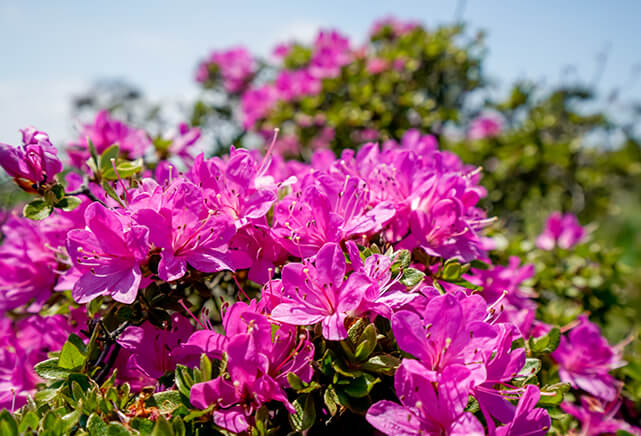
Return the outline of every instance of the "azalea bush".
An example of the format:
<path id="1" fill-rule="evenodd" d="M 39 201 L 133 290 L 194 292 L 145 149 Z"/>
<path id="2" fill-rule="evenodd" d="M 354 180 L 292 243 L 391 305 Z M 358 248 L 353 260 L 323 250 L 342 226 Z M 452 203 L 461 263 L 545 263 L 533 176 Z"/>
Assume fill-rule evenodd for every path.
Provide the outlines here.
<path id="1" fill-rule="evenodd" d="M 374 26 L 369 47 L 355 49 L 336 31 L 321 32 L 312 48 L 299 44 L 282 45 L 275 51 L 283 64 L 276 69 L 240 48 L 215 52 L 199 66 L 196 77 L 213 99 L 196 103 L 190 120 L 167 132 L 149 131 L 103 110 L 81 127 L 76 140 L 55 146 L 45 132 L 25 127 L 20 143 L 0 146 L 0 164 L 26 199 L 24 206 L 3 212 L 0 288 L 2 343 L 0 347 L 0 434 L 90 435 L 321 434 L 354 430 L 364 433 L 454 435 L 641 434 L 641 366 L 629 272 L 620 262 L 620 253 L 596 239 L 594 228 L 571 213 L 554 212 L 534 223 L 501 184 L 518 166 L 504 173 L 472 163 L 491 159 L 487 148 L 505 135 L 504 119 L 495 114 L 471 118 L 465 138 L 447 138 L 440 129 L 450 122 L 462 122 L 468 93 L 484 85 L 478 39 L 463 41 L 460 27 L 429 32 L 417 24 L 386 20 Z M 205 135 L 207 128 L 223 124 L 236 140 L 222 149 Z M 560 166 L 577 186 L 591 189 L 573 167 Z M 256 133 L 267 141 L 265 146 L 242 148 Z M 469 143 L 465 161 L 451 151 Z M 528 138 L 549 138 L 542 130 L 531 130 Z M 622 171 L 620 183 L 629 183 L 630 174 Z M 527 219 L 536 232 L 522 230 Z M 572 210 L 561 200 L 557 209 Z"/>

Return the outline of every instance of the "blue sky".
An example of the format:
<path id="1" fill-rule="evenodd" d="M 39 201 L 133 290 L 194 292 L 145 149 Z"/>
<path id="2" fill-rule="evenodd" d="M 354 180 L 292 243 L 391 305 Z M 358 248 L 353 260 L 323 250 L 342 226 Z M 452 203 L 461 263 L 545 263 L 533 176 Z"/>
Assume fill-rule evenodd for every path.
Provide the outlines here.
<path id="1" fill-rule="evenodd" d="M 17 143 L 19 128 L 32 125 L 49 132 L 55 142 L 69 139 L 73 134 L 69 103 L 71 96 L 84 90 L 96 79 L 117 77 L 124 78 L 137 85 L 153 100 L 172 101 L 196 95 L 197 89 L 192 80 L 195 63 L 210 50 L 243 43 L 256 53 L 267 53 L 276 42 L 293 38 L 310 38 L 319 27 L 334 27 L 350 35 L 354 41 L 362 41 L 372 20 L 388 14 L 421 21 L 430 26 L 453 21 L 457 2 L 424 0 L 418 1 L 281 1 L 277 2 L 193 0 L 173 1 L 156 0 L 152 2 L 112 0 L 108 2 L 0 0 L 0 142 Z M 625 85 L 626 97 L 641 99 L 641 79 L 630 84 L 632 69 L 641 64 L 641 27 L 637 24 L 641 14 L 641 2 L 621 0 L 614 2 L 591 0 L 561 2 L 548 0 L 523 2 L 487 0 L 467 0 L 463 16 L 473 29 L 486 29 L 489 52 L 485 70 L 500 82 L 508 82 L 518 78 L 527 78 L 551 84 L 559 83 L 568 64 L 574 66 L 583 80 L 591 80 L 595 74 L 597 55 L 607 49 L 608 60 L 598 87 L 605 92 Z"/>

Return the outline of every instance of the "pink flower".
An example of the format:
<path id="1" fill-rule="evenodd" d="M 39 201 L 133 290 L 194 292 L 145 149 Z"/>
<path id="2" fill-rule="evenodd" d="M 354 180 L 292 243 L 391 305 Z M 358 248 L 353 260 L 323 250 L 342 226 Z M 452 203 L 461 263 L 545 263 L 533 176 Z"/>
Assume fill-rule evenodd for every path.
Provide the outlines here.
<path id="1" fill-rule="evenodd" d="M 564 215 L 559 212 L 554 212 L 547 219 L 544 231 L 538 237 L 536 241 L 537 247 L 543 250 L 551 250 L 556 246 L 566 250 L 570 249 L 582 240 L 586 234 L 585 230 L 579 223 L 575 215 L 569 213 Z"/>
<path id="2" fill-rule="evenodd" d="M 133 215 L 136 223 L 149 229 L 149 241 L 161 250 L 161 259 L 158 268 L 158 275 L 162 280 L 169 281 L 177 280 L 185 275 L 188 263 L 199 271 L 208 272 L 215 272 L 225 269 L 235 270 L 234 260 L 226 245 L 235 234 L 235 227 L 232 220 L 227 214 L 211 210 L 206 207 L 202 191 L 192 183 L 180 178 L 170 185 L 161 195 L 159 208 L 142 207 Z"/>
<path id="3" fill-rule="evenodd" d="M 414 21 L 403 21 L 391 16 L 375 21 L 370 30 L 370 35 L 375 36 L 379 34 L 383 31 L 389 32 L 392 37 L 396 38 L 412 31 L 420 26 L 420 24 Z"/>
<path id="4" fill-rule="evenodd" d="M 243 94 L 241 100 L 242 117 L 243 127 L 250 130 L 260 120 L 266 117 L 269 112 L 279 99 L 279 93 L 275 86 L 267 84 L 259 88 L 254 88 L 250 89 Z"/>
<path id="5" fill-rule="evenodd" d="M 486 114 L 478 117 L 471 121 L 467 135 L 469 139 L 474 140 L 497 136 L 501 133 L 503 125 L 502 119 L 497 115 Z"/>
<path id="6" fill-rule="evenodd" d="M 621 404 L 620 400 L 604 404 L 599 400 L 585 395 L 581 397 L 581 406 L 565 402 L 561 404 L 561 408 L 567 413 L 573 416 L 579 421 L 581 426 L 580 433 L 581 436 L 598 436 L 604 434 L 615 434 L 620 430 L 637 436 L 641 436 L 641 428 L 631 426 L 624 421 L 615 418 Z"/>
<path id="7" fill-rule="evenodd" d="M 57 156 L 57 150 L 51 143 L 47 134 L 31 127 L 21 130 L 23 146 L 15 147 L 0 143 L 0 164 L 5 170 L 9 176 L 13 177 L 18 185 L 28 192 L 37 192 L 42 185 L 55 183 L 55 176 L 62 171 L 62 165 Z"/>
<path id="8" fill-rule="evenodd" d="M 480 296 L 459 294 L 448 294 L 435 297 L 430 300 L 421 315 L 408 310 L 400 310 L 392 316 L 392 326 L 394 334 L 400 348 L 418 358 L 428 370 L 441 370 L 449 365 L 456 364 L 469 365 L 474 362 L 487 362 L 497 345 L 497 328 L 485 322 L 486 315 L 486 304 Z M 482 382 L 485 377 L 485 368 L 478 368 L 474 375 Z"/>
<path id="9" fill-rule="evenodd" d="M 264 403 L 274 400 L 283 403 L 290 413 L 296 412 L 283 389 L 288 388 L 287 374 L 291 372 L 297 375 L 305 382 L 309 382 L 312 375 L 311 361 L 313 357 L 314 347 L 303 334 L 300 338 L 296 335 L 296 328 L 289 326 L 281 326 L 275 330 L 263 314 L 257 312 L 255 302 L 249 305 L 238 302 L 231 306 L 223 317 L 225 332 L 224 336 L 209 330 L 201 330 L 192 335 L 185 346 L 185 351 L 190 352 L 194 349 L 219 359 L 224 351 L 227 357 L 226 373 L 211 381 L 195 384 L 191 390 L 190 401 L 197 408 L 205 409 L 214 404 L 214 423 L 232 432 L 242 432 L 248 429 L 253 418 L 253 413 Z"/>
<path id="10" fill-rule="evenodd" d="M 97 203 L 93 203 L 85 210 L 85 219 L 89 229 L 76 229 L 69 231 L 67 239 L 67 249 L 74 266 L 83 274 L 73 287 L 73 299 L 79 303 L 86 303 L 99 295 L 110 295 L 116 301 L 129 304 L 135 300 L 142 278 L 140 266 L 147 257 L 149 246 L 149 229 L 131 222 L 128 218 Z"/>
<path id="11" fill-rule="evenodd" d="M 174 353 L 190 336 L 194 329 L 188 320 L 179 314 L 173 314 L 171 320 L 171 327 L 167 329 L 159 329 L 147 321 L 139 326 L 129 326 L 122 332 L 117 341 L 124 349 L 130 351 L 127 365 L 130 370 L 137 371 L 150 378 L 157 379 L 170 371 L 174 371 L 179 360 Z"/>
<path id="12" fill-rule="evenodd" d="M 543 436 L 547 434 L 551 424 L 551 420 L 546 410 L 542 408 L 534 408 L 540 397 L 540 392 L 539 388 L 533 385 L 527 385 L 525 392 L 521 397 L 514 413 L 514 418 L 508 425 L 497 428 L 496 436 Z"/>
<path id="13" fill-rule="evenodd" d="M 238 47 L 223 51 L 218 51 L 212 52 L 208 60 L 200 64 L 197 72 L 196 79 L 198 82 L 203 83 L 210 79 L 210 73 L 212 69 L 221 76 L 224 88 L 231 93 L 237 93 L 243 90 L 255 72 L 256 66 L 255 62 L 250 53 L 243 47 Z"/>
<path id="14" fill-rule="evenodd" d="M 610 402 L 616 399 L 618 392 L 618 383 L 608 372 L 622 366 L 626 363 L 621 360 L 621 351 L 610 346 L 605 338 L 601 336 L 599 328 L 588 320 L 586 316 L 580 315 L 578 325 L 571 330 L 567 337 L 562 337 L 560 345 L 550 356 L 559 364 L 559 374 L 562 381 L 568 383 L 577 389 L 582 389 L 589 393 L 606 401 Z"/>
<path id="15" fill-rule="evenodd" d="M 374 58 L 368 59 L 366 67 L 367 72 L 371 74 L 378 74 L 384 71 L 388 68 L 389 64 L 387 60 L 380 58 L 376 57 Z"/>
<path id="16" fill-rule="evenodd" d="M 464 411 L 468 401 L 468 397 L 473 381 L 470 371 L 464 365 L 451 365 L 439 373 L 425 370 L 418 362 L 405 359 L 395 374 L 395 390 L 401 404 L 386 400 L 380 401 L 370 407 L 366 416 L 367 421 L 378 430 L 387 435 L 400 436 L 414 436 L 420 434 L 432 435 L 481 436 L 485 434 L 483 427 L 473 414 Z"/>
<path id="17" fill-rule="evenodd" d="M 273 319 L 285 323 L 295 325 L 312 325 L 321 322 L 323 336 L 329 340 L 340 340 L 347 337 L 347 331 L 344 324 L 346 318 L 357 309 L 361 301 L 363 289 L 369 284 L 366 278 L 360 274 L 353 274 L 345 281 L 346 264 L 344 255 L 337 243 L 327 243 L 319 250 L 313 265 L 309 262 L 302 263 L 289 263 L 283 268 L 282 275 L 284 294 L 293 301 L 278 304 L 273 310 L 271 315 Z"/>
<path id="18" fill-rule="evenodd" d="M 88 138 L 92 142 L 95 147 L 98 154 L 102 153 L 109 147 L 117 143 L 119 146 L 121 154 L 130 159 L 142 157 L 147 149 L 151 147 L 152 143 L 147 134 L 144 130 L 134 128 L 120 121 L 112 119 L 108 111 L 102 110 L 97 115 L 93 124 L 87 124 L 82 127 L 80 138 L 76 141 L 69 144 L 67 151 L 73 165 L 79 168 L 83 167 L 90 155 L 89 151 Z"/>

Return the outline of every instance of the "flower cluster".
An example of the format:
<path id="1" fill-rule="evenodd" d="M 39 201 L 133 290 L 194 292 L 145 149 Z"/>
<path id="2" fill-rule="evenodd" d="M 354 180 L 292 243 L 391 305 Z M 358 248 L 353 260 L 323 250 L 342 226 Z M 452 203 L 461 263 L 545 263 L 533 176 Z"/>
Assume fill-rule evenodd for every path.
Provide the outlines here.
<path id="1" fill-rule="evenodd" d="M 250 88 L 242 97 L 243 125 L 247 128 L 253 127 L 257 120 L 265 117 L 270 109 L 279 101 L 289 102 L 320 93 L 323 79 L 338 77 L 342 67 L 352 61 L 353 55 L 348 39 L 336 31 L 321 31 L 316 38 L 304 64 L 291 69 L 284 69 L 280 71 L 273 82 L 259 87 Z M 288 47 L 278 51 L 281 55 L 293 51 L 293 47 Z"/>
<path id="2" fill-rule="evenodd" d="M 524 285 L 536 275 L 534 267 L 513 256 L 505 264 L 495 263 L 484 229 L 492 222 L 478 204 L 486 195 L 479 168 L 463 164 L 455 154 L 441 150 L 435 137 L 410 128 L 398 141 L 370 142 L 336 155 L 328 149 L 315 150 L 309 163 L 285 160 L 277 150 L 276 136 L 265 153 L 233 147 L 223 156 L 184 158 L 184 172 L 163 159 L 144 169 L 130 162 L 144 154 L 150 140 L 147 134 L 101 113 L 85 139 L 69 146 L 73 164 L 85 171 L 34 195 L 57 195 L 56 211 L 38 223 L 12 214 L 2 228 L 0 295 L 4 339 L 1 345 L 0 402 L 7 408 L 30 407 L 27 400 L 44 377 L 60 392 L 59 402 L 81 396 L 73 383 L 94 387 L 118 409 L 94 412 L 106 419 L 115 415 L 130 423 L 142 417 L 162 423 L 163 415 L 236 433 L 289 427 L 297 432 L 352 416 L 386 434 L 450 434 L 545 435 L 562 408 L 593 432 L 616 428 L 637 432 L 616 415 L 622 387 L 612 372 L 624 365 L 619 347 L 611 347 L 596 325 L 581 315 L 568 327 L 537 320 L 538 296 Z M 321 76 L 332 77 L 349 52 L 346 40 L 334 33 L 323 33 L 308 69 Z M 554 214 L 539 239 L 545 250 L 570 249 L 586 234 L 573 216 Z M 181 155 L 197 140 L 201 132 L 182 125 L 165 157 Z M 37 133 L 23 147 L 52 147 L 45 134 Z M 27 156 L 19 155 L 44 174 L 55 174 Z M 583 407 L 562 399 L 573 388 Z M 133 403 L 127 398 L 117 405 L 117 395 L 136 396 Z M 40 172 L 30 180 L 47 184 Z M 77 198 L 75 210 L 66 203 Z"/>
<path id="3" fill-rule="evenodd" d="M 200 83 L 207 83 L 215 80 L 218 76 L 222 79 L 222 83 L 225 90 L 230 93 L 237 93 L 244 90 L 248 82 L 256 71 L 256 65 L 254 60 L 248 51 L 244 47 L 240 47 L 222 51 L 216 51 L 212 52 L 207 60 L 202 62 L 198 67 L 196 74 L 196 80 Z"/>

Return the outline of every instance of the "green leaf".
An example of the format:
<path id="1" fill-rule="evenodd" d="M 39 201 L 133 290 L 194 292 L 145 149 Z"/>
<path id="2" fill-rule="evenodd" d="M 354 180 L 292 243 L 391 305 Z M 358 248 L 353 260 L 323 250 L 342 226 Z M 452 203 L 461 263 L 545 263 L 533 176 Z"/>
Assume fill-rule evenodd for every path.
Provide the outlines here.
<path id="1" fill-rule="evenodd" d="M 473 268 L 481 270 L 488 270 L 490 267 L 490 265 L 486 263 L 479 260 L 473 260 L 470 262 L 470 266 Z"/>
<path id="2" fill-rule="evenodd" d="M 201 382 L 208 381 L 212 379 L 212 362 L 204 352 L 201 356 L 200 361 Z"/>
<path id="3" fill-rule="evenodd" d="M 18 429 L 20 434 L 23 434 L 27 432 L 27 430 L 37 430 L 39 423 L 40 417 L 33 411 L 28 411 L 22 418 Z"/>
<path id="4" fill-rule="evenodd" d="M 130 436 L 131 434 L 124 425 L 114 422 L 107 424 L 106 432 L 105 435 L 108 436 Z"/>
<path id="5" fill-rule="evenodd" d="M 34 220 L 42 220 L 50 215 L 53 211 L 53 207 L 44 200 L 40 199 L 32 201 L 25 206 L 23 210 L 23 215 L 27 218 Z"/>
<path id="6" fill-rule="evenodd" d="M 182 365 L 177 365 L 175 372 L 175 381 L 177 389 L 186 397 L 189 398 L 190 396 L 190 391 L 191 387 L 194 383 L 193 377 L 192 377 L 188 368 Z"/>
<path id="7" fill-rule="evenodd" d="M 352 344 L 356 345 L 359 341 L 362 333 L 369 323 L 366 319 L 360 318 L 349 328 L 348 332 L 348 336 Z"/>
<path id="8" fill-rule="evenodd" d="M 339 400 L 333 387 L 333 386 L 329 385 L 325 391 L 323 396 L 324 402 L 331 416 L 333 416 L 337 413 L 339 404 Z"/>
<path id="9" fill-rule="evenodd" d="M 63 346 L 60 355 L 58 365 L 61 368 L 70 370 L 82 366 L 86 359 L 85 353 L 86 351 L 85 346 L 81 339 L 77 335 L 73 334 L 69 336 L 67 341 Z"/>
<path id="10" fill-rule="evenodd" d="M 370 358 L 361 366 L 364 370 L 377 373 L 388 375 L 393 375 L 400 364 L 401 363 L 400 359 L 389 354 L 380 354 L 382 355 L 377 355 Z"/>
<path id="11" fill-rule="evenodd" d="M 288 382 L 291 388 L 297 391 L 303 389 L 304 386 L 302 381 L 299 376 L 294 373 L 289 372 L 287 375 Z"/>
<path id="12" fill-rule="evenodd" d="M 65 190 L 63 186 L 59 184 L 56 184 L 51 187 L 49 191 L 53 194 L 54 198 L 54 200 L 59 201 L 63 199 L 65 194 Z"/>
<path id="13" fill-rule="evenodd" d="M 118 176 L 123 179 L 125 179 L 134 175 L 139 172 L 143 169 L 143 159 L 138 159 L 134 161 L 124 161 L 120 162 L 116 165 L 117 175 L 113 168 L 114 167 L 105 168 L 102 174 L 103 177 L 108 180 L 117 180 Z"/>
<path id="14" fill-rule="evenodd" d="M 530 348 L 532 352 L 537 354 L 546 353 L 551 353 L 557 348 L 560 343 L 560 337 L 561 335 L 559 327 L 554 327 L 546 335 L 536 338 L 530 338 L 529 343 Z"/>
<path id="15" fill-rule="evenodd" d="M 0 412 L 0 434 L 9 436 L 10 435 L 18 435 L 18 427 L 17 423 L 15 419 L 8 410 L 5 409 Z"/>
<path id="16" fill-rule="evenodd" d="M 154 422 L 148 419 L 144 419 L 135 417 L 130 422 L 130 426 L 134 429 L 139 431 L 143 435 L 150 435 L 153 430 Z"/>
<path id="17" fill-rule="evenodd" d="M 536 376 L 536 375 L 541 369 L 541 360 L 536 358 L 527 358 L 525 363 L 523 367 L 519 373 L 515 377 L 515 382 L 518 382 L 521 386 L 528 382 L 527 381 Z"/>
<path id="18" fill-rule="evenodd" d="M 160 412 L 160 413 L 167 414 L 172 412 L 180 406 L 184 404 L 182 400 L 181 393 L 178 391 L 169 390 L 153 394 L 153 398 Z"/>
<path id="19" fill-rule="evenodd" d="M 293 405 L 297 413 L 289 415 L 289 420 L 293 430 L 298 431 L 303 431 L 310 428 L 316 422 L 316 414 L 315 405 L 311 394 L 305 394 L 307 395 L 302 395 L 292 402 Z"/>
<path id="20" fill-rule="evenodd" d="M 423 272 L 413 268 L 407 268 L 403 271 L 403 275 L 400 281 L 402 284 L 408 287 L 413 287 L 417 285 L 422 281 L 425 276 Z"/>
<path id="21" fill-rule="evenodd" d="M 183 420 L 179 417 L 175 417 L 172 421 L 172 426 L 174 431 L 174 435 L 177 436 L 185 436 L 187 432 L 186 427 Z"/>
<path id="22" fill-rule="evenodd" d="M 87 313 L 90 319 L 94 317 L 94 316 L 101 308 L 103 300 L 103 297 L 97 297 L 90 301 L 87 305 Z"/>
<path id="23" fill-rule="evenodd" d="M 61 422 L 64 423 L 65 432 L 70 434 L 71 429 L 78 424 L 80 418 L 82 414 L 80 410 L 73 410 L 73 411 L 65 415 L 60 418 Z"/>
<path id="24" fill-rule="evenodd" d="M 92 413 L 89 417 L 87 421 L 87 429 L 90 436 L 105 436 L 107 429 L 107 425 L 96 413 Z"/>
<path id="25" fill-rule="evenodd" d="M 391 267 L 392 274 L 396 274 L 403 269 L 409 267 L 411 260 L 411 254 L 409 250 L 403 249 L 396 252 Z"/>
<path id="26" fill-rule="evenodd" d="M 349 384 L 347 386 L 343 387 L 343 391 L 348 395 L 355 398 L 359 398 L 367 396 L 370 392 L 374 385 L 381 381 L 380 379 L 370 374 L 366 373 L 352 380 L 349 380 Z"/>
<path id="27" fill-rule="evenodd" d="M 354 356 L 358 361 L 363 361 L 367 359 L 374 350 L 377 344 L 376 333 L 376 329 L 373 324 L 369 324 L 364 330 L 360 338 L 360 343 L 358 343 Z"/>
<path id="28" fill-rule="evenodd" d="M 459 280 L 461 276 L 462 272 L 461 264 L 457 261 L 451 261 L 446 263 L 442 269 L 441 274 L 442 279 L 449 281 Z"/>
<path id="29" fill-rule="evenodd" d="M 109 182 L 107 180 L 103 180 L 102 185 L 103 188 L 107 194 L 108 195 L 113 199 L 118 202 L 121 207 L 125 207 L 125 206 L 121 199 L 116 192 Z"/>
<path id="30" fill-rule="evenodd" d="M 61 209 L 65 211 L 71 211 L 78 207 L 82 202 L 78 197 L 71 196 L 67 196 L 62 199 L 55 204 L 55 207 Z"/>
<path id="31" fill-rule="evenodd" d="M 555 406 L 559 405 L 563 401 L 563 397 L 570 389 L 569 383 L 556 383 L 556 384 L 544 386 L 541 390 L 541 395 L 538 404 L 546 406 Z"/>
<path id="32" fill-rule="evenodd" d="M 92 158 L 95 164 L 96 168 L 98 168 L 98 163 L 99 161 L 97 151 L 92 141 L 88 136 L 87 139 L 88 147 L 89 149 L 91 158 Z"/>
<path id="33" fill-rule="evenodd" d="M 58 358 L 53 358 L 40 362 L 34 366 L 35 372 L 42 378 L 51 380 L 62 379 L 68 376 L 70 372 L 68 369 L 63 369 L 58 366 Z"/>
<path id="34" fill-rule="evenodd" d="M 173 428 L 161 414 L 158 418 L 151 434 L 151 436 L 174 436 L 175 434 Z"/>
<path id="35" fill-rule="evenodd" d="M 104 174 L 106 170 L 112 170 L 112 164 L 111 159 L 116 160 L 120 153 L 119 144 L 114 144 L 107 148 L 102 154 L 99 161 L 99 166 L 100 172 Z"/>

